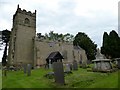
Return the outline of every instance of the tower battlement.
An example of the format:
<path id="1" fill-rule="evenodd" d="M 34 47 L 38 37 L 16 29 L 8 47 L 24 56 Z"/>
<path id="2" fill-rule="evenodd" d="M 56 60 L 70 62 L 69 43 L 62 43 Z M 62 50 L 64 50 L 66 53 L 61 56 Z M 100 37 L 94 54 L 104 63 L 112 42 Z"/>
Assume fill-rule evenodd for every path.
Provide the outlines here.
<path id="1" fill-rule="evenodd" d="M 36 9 L 35 12 L 32 13 L 31 11 L 27 11 L 24 9 L 22 10 L 19 6 L 18 4 L 17 10 L 15 14 L 16 16 L 16 13 L 20 13 L 25 14 L 31 16 L 36 17 Z"/>

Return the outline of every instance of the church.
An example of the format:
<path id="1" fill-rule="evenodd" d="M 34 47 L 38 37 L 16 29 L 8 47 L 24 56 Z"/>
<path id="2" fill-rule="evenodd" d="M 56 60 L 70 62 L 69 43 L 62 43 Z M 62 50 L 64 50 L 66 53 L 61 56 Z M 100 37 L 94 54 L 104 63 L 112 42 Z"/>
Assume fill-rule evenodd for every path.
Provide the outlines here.
<path id="1" fill-rule="evenodd" d="M 73 44 L 74 43 L 70 42 L 54 41 L 46 39 L 40 38 L 39 39 L 36 35 L 36 10 L 32 13 L 31 11 L 27 11 L 24 9 L 22 10 L 18 5 L 17 9 L 14 15 L 13 16 L 13 23 L 11 31 L 11 35 L 10 39 L 8 55 L 8 64 L 11 65 L 19 65 L 30 64 L 34 67 L 38 67 L 43 66 L 46 64 L 46 60 L 49 55 L 54 52 L 60 52 L 60 53 L 63 57 L 62 61 L 65 65 L 67 63 L 71 63 L 75 60 L 79 63 L 86 64 L 87 62 L 87 58 L 85 50 L 78 46 L 73 46 Z"/>

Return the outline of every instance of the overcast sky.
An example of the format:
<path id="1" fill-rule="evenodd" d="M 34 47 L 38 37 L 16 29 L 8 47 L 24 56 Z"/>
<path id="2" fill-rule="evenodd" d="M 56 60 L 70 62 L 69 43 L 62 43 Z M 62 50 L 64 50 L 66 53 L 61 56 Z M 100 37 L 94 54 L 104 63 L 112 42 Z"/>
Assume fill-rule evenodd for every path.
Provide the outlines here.
<path id="1" fill-rule="evenodd" d="M 64 33 L 62 34 L 69 33 L 75 35 L 79 32 L 84 32 L 100 47 L 102 44 L 102 36 L 105 31 L 109 33 L 111 30 L 115 30 L 118 31 L 118 1 L 120 0 L 0 0 L 0 30 L 4 30 L 6 29 L 11 30 L 12 26 L 12 21 L 13 15 L 15 12 L 17 8 L 18 3 L 21 9 L 25 9 L 28 11 L 35 12 L 33 11 L 37 10 L 37 15 L 36 20 L 37 18 L 37 24 L 36 28 L 37 32 L 44 34 L 49 32 L 52 31 L 56 32 L 57 33 Z M 1 54 L 2 54 L 2 50 L 0 53 Z"/>

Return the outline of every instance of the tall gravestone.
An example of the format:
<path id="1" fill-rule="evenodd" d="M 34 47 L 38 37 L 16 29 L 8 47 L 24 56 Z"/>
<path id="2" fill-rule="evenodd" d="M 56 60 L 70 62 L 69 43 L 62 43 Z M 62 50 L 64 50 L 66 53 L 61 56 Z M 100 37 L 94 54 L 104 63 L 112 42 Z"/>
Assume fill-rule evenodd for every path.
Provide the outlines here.
<path id="1" fill-rule="evenodd" d="M 64 76 L 63 63 L 61 62 L 54 62 L 53 64 L 53 68 L 55 80 L 56 83 L 59 84 L 64 85 L 65 83 Z"/>
<path id="2" fill-rule="evenodd" d="M 27 76 L 30 76 L 31 74 L 31 64 L 27 64 Z"/>
<path id="3" fill-rule="evenodd" d="M 73 70 L 78 70 L 78 65 L 76 60 L 74 60 L 73 63 Z"/>

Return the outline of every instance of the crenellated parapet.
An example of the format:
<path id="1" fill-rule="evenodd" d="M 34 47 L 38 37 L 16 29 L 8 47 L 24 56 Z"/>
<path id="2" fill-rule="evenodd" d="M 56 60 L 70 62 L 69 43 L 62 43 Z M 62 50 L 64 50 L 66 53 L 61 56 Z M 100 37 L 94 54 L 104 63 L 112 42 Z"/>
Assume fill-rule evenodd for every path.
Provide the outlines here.
<path id="1" fill-rule="evenodd" d="M 27 11 L 24 9 L 22 10 L 19 6 L 18 4 L 17 10 L 15 14 L 16 16 L 16 13 L 19 13 L 31 16 L 36 17 L 36 9 L 35 12 L 32 13 L 31 11 Z"/>

